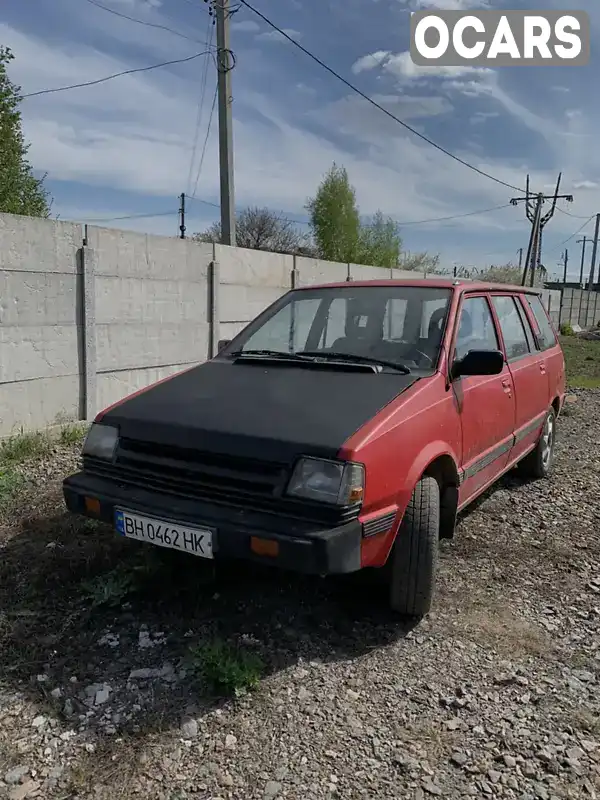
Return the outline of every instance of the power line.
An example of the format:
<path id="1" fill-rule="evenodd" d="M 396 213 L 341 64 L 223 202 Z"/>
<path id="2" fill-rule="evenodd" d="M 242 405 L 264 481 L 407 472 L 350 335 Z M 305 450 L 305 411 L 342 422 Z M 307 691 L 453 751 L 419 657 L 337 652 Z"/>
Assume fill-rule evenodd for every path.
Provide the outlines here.
<path id="1" fill-rule="evenodd" d="M 510 202 L 502 205 L 470 212 L 448 216 L 407 222 L 399 222 L 397 223 L 399 227 L 405 227 L 430 223 L 446 221 L 478 215 L 510 207 Z"/>
<path id="2" fill-rule="evenodd" d="M 510 203 L 497 206 L 454 215 L 403 222 L 397 222 L 398 227 L 407 227 L 417 225 L 447 221 L 488 213 L 510 207 Z M 214 208 L 220 208 L 219 205 L 193 195 L 188 197 L 189 200 L 196 201 Z M 293 219 L 280 215 L 279 220 L 299 225 L 310 225 L 309 221 Z M 364 227 L 372 227 L 370 224 Z"/>
<path id="3" fill-rule="evenodd" d="M 197 149 L 204 108 L 204 102 L 206 90 L 208 74 L 208 67 L 210 59 L 206 54 L 204 63 L 201 81 L 201 88 L 198 102 L 194 136 L 187 181 L 187 191 L 191 190 L 192 175 L 196 157 Z M 212 46 L 212 37 L 213 33 L 212 22 L 212 18 L 208 15 L 207 29 L 207 33 L 209 40 L 208 45 Z"/>
<path id="4" fill-rule="evenodd" d="M 140 219 L 160 217 L 174 215 L 175 215 L 179 212 L 176 210 L 163 211 L 165 212 L 135 214 L 106 218 L 88 218 L 84 221 L 90 223 L 109 222 L 136 219 Z"/>
<path id="5" fill-rule="evenodd" d="M 577 215 L 563 209 L 557 206 L 557 210 L 561 213 L 570 217 L 577 219 L 586 219 L 585 215 Z"/>
<path id="6" fill-rule="evenodd" d="M 38 91 L 21 95 L 21 99 L 80 88 L 100 84 L 127 75 L 144 72 L 172 65 L 189 62 L 209 53 L 211 51 L 202 51 L 191 56 L 159 63 L 144 67 L 130 69 L 95 80 L 48 89 Z"/>
<path id="7" fill-rule="evenodd" d="M 551 249 L 549 252 L 553 253 L 560 248 L 561 248 L 570 241 L 582 231 L 592 220 L 597 215 L 592 214 L 577 230 L 561 243 Z"/>
<path id="8" fill-rule="evenodd" d="M 218 85 L 215 85 L 215 89 L 212 102 L 207 128 L 197 172 L 192 193 L 195 196 L 207 149 L 208 142 L 210 135 L 218 93 Z"/>
<path id="9" fill-rule="evenodd" d="M 246 7 L 292 44 L 354 92 L 413 134 L 449 157 L 471 170 L 503 186 L 520 192 L 524 190 L 498 178 L 471 164 L 435 142 L 409 125 L 370 97 L 307 49 L 245 0 L 238 1 Z"/>
<path id="10" fill-rule="evenodd" d="M 154 28 L 166 31 L 179 37 L 205 46 L 210 46 L 210 42 L 202 41 L 189 36 L 167 26 L 158 23 L 154 23 L 130 16 L 104 5 L 96 0 L 86 0 L 91 4 L 109 13 L 132 22 Z"/>

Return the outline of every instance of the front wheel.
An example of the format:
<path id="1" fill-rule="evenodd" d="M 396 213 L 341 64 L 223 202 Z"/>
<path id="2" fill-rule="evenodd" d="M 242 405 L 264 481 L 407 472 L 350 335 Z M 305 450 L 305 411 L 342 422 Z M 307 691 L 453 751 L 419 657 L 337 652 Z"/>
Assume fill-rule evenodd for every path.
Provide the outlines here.
<path id="1" fill-rule="evenodd" d="M 519 464 L 519 472 L 524 478 L 531 479 L 540 479 L 548 477 L 553 466 L 556 435 L 556 414 L 552 407 L 547 413 L 539 440 L 534 450 L 525 457 Z"/>
<path id="2" fill-rule="evenodd" d="M 393 611 L 403 616 L 413 618 L 421 618 L 429 612 L 433 598 L 439 550 L 440 514 L 440 488 L 435 478 L 425 475 L 417 484 L 406 510 L 385 568 L 389 594 L 389 605 Z"/>

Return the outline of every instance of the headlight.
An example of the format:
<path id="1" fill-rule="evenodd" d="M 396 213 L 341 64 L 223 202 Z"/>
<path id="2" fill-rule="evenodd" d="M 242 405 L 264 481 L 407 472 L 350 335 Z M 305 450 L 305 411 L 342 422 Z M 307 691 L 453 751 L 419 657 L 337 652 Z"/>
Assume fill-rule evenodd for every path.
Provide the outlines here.
<path id="1" fill-rule="evenodd" d="M 364 489 L 364 467 L 360 464 L 350 462 L 344 463 L 329 461 L 313 458 L 301 458 L 296 464 L 286 494 L 294 496 L 342 506 L 351 505 L 362 501 Z"/>
<path id="2" fill-rule="evenodd" d="M 118 441 L 118 429 L 114 427 L 97 423 L 93 423 L 90 428 L 85 441 L 83 449 L 83 455 L 90 456 L 104 460 L 111 461 L 113 457 Z"/>

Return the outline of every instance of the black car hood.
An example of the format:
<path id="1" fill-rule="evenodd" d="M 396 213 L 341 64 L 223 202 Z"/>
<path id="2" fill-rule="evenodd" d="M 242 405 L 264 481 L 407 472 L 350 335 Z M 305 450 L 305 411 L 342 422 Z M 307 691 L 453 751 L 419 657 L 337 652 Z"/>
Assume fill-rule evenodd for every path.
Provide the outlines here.
<path id="1" fill-rule="evenodd" d="M 285 364 L 252 364 L 221 360 L 212 360 L 149 388 L 109 410 L 101 421 L 119 426 L 122 436 L 138 440 L 287 464 L 300 454 L 334 459 L 345 441 L 394 398 L 412 385 L 417 379 L 414 375 L 315 369 Z"/>

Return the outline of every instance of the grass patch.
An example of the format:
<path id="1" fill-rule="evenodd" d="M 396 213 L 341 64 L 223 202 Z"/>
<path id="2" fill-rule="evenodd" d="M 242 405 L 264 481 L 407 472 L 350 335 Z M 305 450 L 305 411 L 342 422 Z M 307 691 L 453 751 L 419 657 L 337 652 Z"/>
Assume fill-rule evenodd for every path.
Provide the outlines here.
<path id="1" fill-rule="evenodd" d="M 8 438 L 0 442 L 0 465 L 5 465 L 18 464 L 34 458 L 42 458 L 50 454 L 52 450 L 52 443 L 50 437 L 45 432 L 29 432 L 19 434 Z"/>
<path id="2" fill-rule="evenodd" d="M 2 468 L 0 465 L 0 512 L 4 512 L 10 505 L 12 501 L 17 494 L 24 482 L 24 477 L 19 473 L 9 468 Z"/>
<path id="3" fill-rule="evenodd" d="M 69 446 L 82 444 L 88 430 L 87 425 L 81 424 L 69 424 L 61 428 L 60 437 L 59 437 L 61 444 Z"/>
<path id="4" fill-rule="evenodd" d="M 215 640 L 209 643 L 198 645 L 190 648 L 191 664 L 192 670 L 215 691 L 229 695 L 241 696 L 257 687 L 264 670 L 264 665 L 259 656 L 243 649 L 234 647 L 220 640 Z"/>
<path id="5" fill-rule="evenodd" d="M 565 357 L 567 374 L 567 382 L 570 388 L 600 388 L 600 341 L 591 341 L 572 336 L 566 337 L 562 336 L 560 340 Z"/>

